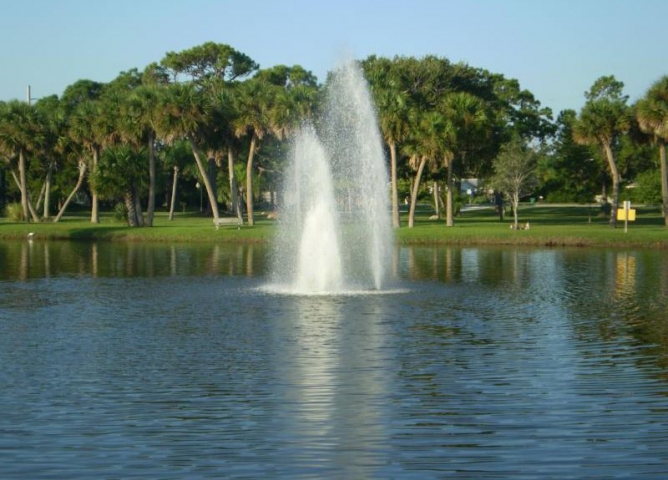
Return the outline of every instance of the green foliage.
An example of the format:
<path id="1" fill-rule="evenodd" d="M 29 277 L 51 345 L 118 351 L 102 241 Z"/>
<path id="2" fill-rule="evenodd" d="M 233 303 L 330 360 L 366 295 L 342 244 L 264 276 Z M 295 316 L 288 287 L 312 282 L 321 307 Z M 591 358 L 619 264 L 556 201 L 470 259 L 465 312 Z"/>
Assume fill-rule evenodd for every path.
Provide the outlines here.
<path id="1" fill-rule="evenodd" d="M 249 75 L 258 69 L 259 65 L 248 56 L 228 45 L 211 42 L 207 42 L 198 46 L 178 52 L 168 52 L 161 62 L 162 66 L 172 71 L 174 77 L 180 74 L 186 75 L 200 86 L 207 88 L 215 88 L 220 82 L 230 82 Z"/>
<path id="2" fill-rule="evenodd" d="M 177 196 L 199 205 L 200 193 L 193 187 L 200 174 L 193 160 L 193 145 L 205 160 L 212 158 L 218 164 L 217 197 L 230 200 L 226 153 L 232 152 L 240 188 L 251 188 L 257 198 L 257 188 L 276 189 L 283 173 L 286 141 L 304 118 L 315 116 L 323 91 L 313 73 L 300 66 L 279 65 L 260 70 L 257 62 L 228 45 L 209 42 L 180 52 L 168 52 L 160 63 L 153 62 L 143 70 L 128 69 L 106 84 L 82 79 L 67 87 L 61 97 L 45 97 L 32 106 L 20 101 L 0 102 L 0 160 L 18 173 L 18 152 L 23 151 L 27 192 L 35 204 L 48 173 L 53 173 L 51 199 L 63 201 L 77 179 L 79 161 L 86 161 L 90 177 L 85 177 L 81 193 L 90 186 L 112 205 L 130 189 L 145 202 L 148 181 L 148 159 L 144 151 L 154 133 L 160 160 L 155 184 L 166 192 L 176 166 L 181 176 Z M 493 161 L 502 146 L 513 134 L 540 144 L 554 135 L 550 155 L 539 158 L 540 192 L 550 201 L 588 202 L 609 183 L 608 162 L 600 146 L 611 146 L 624 181 L 635 180 L 636 188 L 626 191 L 634 202 L 657 202 L 655 173 L 657 168 L 656 149 L 659 140 L 668 138 L 668 76 L 655 83 L 632 113 L 626 106 L 628 97 L 622 94 L 623 83 L 612 77 L 600 77 L 586 94 L 586 104 L 579 118 L 568 110 L 553 124 L 550 111 L 515 79 L 436 56 L 386 58 L 371 56 L 361 62 L 373 96 L 383 138 L 397 153 L 399 204 L 409 195 L 415 166 L 426 157 L 432 170 L 425 169 L 424 178 L 444 180 L 446 164 L 452 166 L 455 180 L 468 177 L 486 178 L 491 175 Z M 244 173 L 252 138 L 256 140 L 252 183 L 246 187 Z M 16 199 L 20 191 L 13 182 L 5 182 L 8 201 Z M 419 197 L 431 202 L 427 189 L 421 188 Z M 98 154 L 100 166 L 94 166 Z"/>
<path id="3" fill-rule="evenodd" d="M 115 204 L 112 216 L 113 220 L 120 223 L 126 223 L 128 218 L 128 211 L 126 206 L 123 202 L 119 202 Z"/>
<path id="4" fill-rule="evenodd" d="M 22 207 L 20 203 L 14 203 L 10 203 L 6 205 L 5 210 L 5 215 L 8 219 L 12 221 L 21 222 L 26 221 L 24 216 Z"/>
<path id="5" fill-rule="evenodd" d="M 92 186 L 102 198 L 112 200 L 121 199 L 127 192 L 133 192 L 135 188 L 144 186 L 145 180 L 145 165 L 147 164 L 146 153 L 143 149 L 136 151 L 128 145 L 121 145 L 105 149 L 95 171 L 91 172 L 90 181 Z"/>
<path id="6" fill-rule="evenodd" d="M 660 205 L 662 201 L 661 188 L 661 181 L 660 172 L 657 170 L 648 170 L 636 176 L 634 183 L 634 188 L 630 189 L 630 199 L 635 203 L 650 205 Z"/>
<path id="7" fill-rule="evenodd" d="M 490 179 L 490 184 L 494 189 L 505 193 L 517 201 L 534 191 L 538 184 L 536 173 L 538 155 L 533 149 L 524 144 L 519 137 L 515 137 L 512 141 L 502 147 L 500 152 L 494 162 L 494 176 Z"/>
<path id="8" fill-rule="evenodd" d="M 572 110 L 564 110 L 559 116 L 556 123 L 557 129 L 554 141 L 548 154 L 539 159 L 538 168 L 538 176 L 540 180 L 540 188 L 537 193 L 542 196 L 548 201 L 554 203 L 573 202 L 584 203 L 593 201 L 595 195 L 600 189 L 600 185 L 605 173 L 605 168 L 597 149 L 587 145 L 582 145 L 575 142 L 573 136 L 573 127 L 577 119 L 576 112 Z"/>

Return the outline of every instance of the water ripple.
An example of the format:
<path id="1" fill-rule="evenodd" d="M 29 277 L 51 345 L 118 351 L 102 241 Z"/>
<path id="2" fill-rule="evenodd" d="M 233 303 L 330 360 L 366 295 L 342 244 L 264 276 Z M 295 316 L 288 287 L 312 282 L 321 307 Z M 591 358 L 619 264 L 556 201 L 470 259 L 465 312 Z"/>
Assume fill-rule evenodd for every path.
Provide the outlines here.
<path id="1" fill-rule="evenodd" d="M 552 253 L 538 256 L 547 266 L 541 269 L 529 252 L 516 262 L 520 270 L 552 271 L 552 277 L 510 273 L 502 283 L 495 280 L 498 270 L 477 284 L 466 278 L 444 281 L 431 277 L 398 281 L 392 293 L 300 296 L 264 290 L 264 279 L 241 276 L 103 278 L 66 276 L 3 284 L 0 318 L 0 477 L 13 479 L 86 478 L 508 478 L 526 479 L 559 478 L 666 478 L 668 474 L 668 376 L 664 286 L 659 281 L 643 283 L 632 299 L 615 278 L 598 283 L 578 279 L 587 264 L 590 278 L 604 265 L 619 265 L 615 257 L 559 258 Z M 636 261 L 635 269 L 650 268 L 651 264 Z"/>

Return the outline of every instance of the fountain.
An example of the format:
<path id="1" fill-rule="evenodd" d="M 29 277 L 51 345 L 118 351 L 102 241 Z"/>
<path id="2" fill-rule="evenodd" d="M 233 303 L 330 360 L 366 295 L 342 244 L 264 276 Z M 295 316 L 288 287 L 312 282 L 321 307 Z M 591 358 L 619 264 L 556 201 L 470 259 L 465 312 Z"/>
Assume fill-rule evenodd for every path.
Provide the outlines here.
<path id="1" fill-rule="evenodd" d="M 281 200 L 278 233 L 273 252 L 272 283 L 275 288 L 295 294 L 337 294 L 383 290 L 386 282 L 393 238 L 390 220 L 388 174 L 374 109 L 366 82 L 359 67 L 353 62 L 348 62 L 335 70 L 328 82 L 326 93 L 326 107 L 318 129 L 310 124 L 303 125 L 293 142 L 291 159 L 285 179 Z"/>

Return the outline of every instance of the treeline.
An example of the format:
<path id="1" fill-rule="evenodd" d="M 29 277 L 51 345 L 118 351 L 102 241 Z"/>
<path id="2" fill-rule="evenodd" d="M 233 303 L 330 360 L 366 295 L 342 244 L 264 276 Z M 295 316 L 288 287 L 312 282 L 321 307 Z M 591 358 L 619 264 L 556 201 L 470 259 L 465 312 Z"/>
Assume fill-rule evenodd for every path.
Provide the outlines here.
<path id="1" fill-rule="evenodd" d="M 260 202 L 272 203 L 276 198 L 261 193 L 279 191 L 287 141 L 305 119 L 317 121 L 329 78 L 322 83 L 310 72 L 299 65 L 262 68 L 248 56 L 225 44 L 208 43 L 180 52 L 170 52 L 141 71 L 133 68 L 106 84 L 83 79 L 66 88 L 62 95 L 42 98 L 33 103 L 17 101 L 0 102 L 0 201 L 9 207 L 11 215 L 30 221 L 58 221 L 72 203 L 89 206 L 91 222 L 99 222 L 99 208 L 113 208 L 133 226 L 151 226 L 156 209 L 170 210 L 170 217 L 185 204 L 196 205 L 217 219 L 224 210 L 253 226 L 254 208 Z M 370 86 L 390 161 L 393 224 L 399 227 L 399 201 L 410 200 L 409 225 L 413 223 L 415 204 L 430 193 L 437 211 L 443 204 L 447 225 L 453 225 L 460 198 L 458 185 L 463 178 L 476 178 L 486 183 L 484 190 L 502 190 L 514 204 L 526 194 L 552 201 L 591 201 L 597 193 L 610 198 L 613 209 L 625 192 L 631 192 L 644 202 L 666 203 L 665 139 L 668 129 L 668 80 L 662 79 L 635 105 L 628 105 L 621 81 L 604 76 L 591 87 L 581 112 L 563 111 L 554 121 L 552 113 L 514 79 L 437 56 L 384 58 L 371 56 L 359 62 Z"/>

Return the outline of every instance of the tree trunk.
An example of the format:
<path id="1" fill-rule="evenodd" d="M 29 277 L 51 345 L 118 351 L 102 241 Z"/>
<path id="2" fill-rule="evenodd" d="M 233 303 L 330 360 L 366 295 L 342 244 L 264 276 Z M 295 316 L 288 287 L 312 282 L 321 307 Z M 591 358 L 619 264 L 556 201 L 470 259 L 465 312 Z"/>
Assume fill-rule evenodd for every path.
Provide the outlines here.
<path id="1" fill-rule="evenodd" d="M 218 191 L 217 184 L 217 174 L 218 166 L 215 160 L 211 155 L 207 159 L 207 172 L 213 193 Z M 210 214 L 210 208 L 207 208 L 205 213 Z M 217 193 L 216 196 L 217 199 Z"/>
<path id="2" fill-rule="evenodd" d="M 511 197 L 512 206 L 514 218 L 514 229 L 517 230 L 519 226 L 518 219 L 519 198 L 519 194 L 515 193 L 513 193 Z"/>
<path id="3" fill-rule="evenodd" d="M 396 146 L 395 142 L 388 143 L 390 152 L 391 191 L 392 215 L 392 223 L 394 228 L 400 228 L 399 202 L 398 197 L 397 163 Z"/>
<path id="4" fill-rule="evenodd" d="M 44 199 L 44 195 L 46 188 L 46 177 L 45 180 L 40 191 L 37 201 L 34 206 L 36 211 L 39 211 L 42 205 L 43 199 Z"/>
<path id="5" fill-rule="evenodd" d="M 137 226 L 142 227 L 145 225 L 143 215 L 143 211 L 141 205 L 141 197 L 139 191 L 139 187 L 135 185 L 133 191 L 134 192 L 133 197 L 135 205 L 136 218 L 136 222 Z"/>
<path id="6" fill-rule="evenodd" d="M 25 217 L 27 223 L 31 218 L 35 223 L 39 223 L 39 217 L 34 207 L 33 206 L 29 194 L 27 197 L 27 202 L 28 210 L 30 214 L 30 217 Z M 12 168 L 11 173 L 19 191 L 22 192 L 20 181 L 13 169 Z"/>
<path id="7" fill-rule="evenodd" d="M 169 216 L 169 220 L 172 221 L 174 217 L 174 212 L 176 200 L 177 190 L 177 185 L 179 173 L 179 169 L 177 165 L 172 169 L 174 170 L 173 174 L 173 178 L 171 196 Z"/>
<path id="8" fill-rule="evenodd" d="M 84 160 L 80 160 L 78 165 L 79 171 L 79 176 L 76 184 L 74 188 L 62 206 L 56 217 L 55 217 L 53 222 L 56 223 L 61 219 L 68 205 L 80 188 L 83 182 L 84 177 L 86 172 L 86 164 Z"/>
<path id="9" fill-rule="evenodd" d="M 660 166 L 661 180 L 662 202 L 662 213 L 664 217 L 664 225 L 668 227 L 668 168 L 666 156 L 666 141 L 661 140 L 659 145 L 660 149 Z"/>
<path id="10" fill-rule="evenodd" d="M 253 198 L 253 180 L 252 176 L 253 172 L 253 164 L 254 156 L 257 140 L 257 136 L 254 131 L 252 136 L 248 156 L 246 178 L 246 200 L 248 224 L 250 226 L 254 226 L 254 221 L 253 217 L 254 213 Z"/>
<path id="11" fill-rule="evenodd" d="M 99 224 L 99 202 L 97 192 L 91 188 L 91 223 Z M 96 145 L 93 149 L 93 163 L 92 168 L 94 172 L 97 167 L 99 158 L 100 150 Z"/>
<path id="12" fill-rule="evenodd" d="M 0 204 L 5 204 L 6 196 L 6 182 L 5 178 L 6 178 L 4 171 L 0 168 Z"/>
<path id="13" fill-rule="evenodd" d="M 411 199 L 409 211 L 408 227 L 413 229 L 414 225 L 414 219 L 418 193 L 420 185 L 421 179 L 422 174 L 426 163 L 426 158 L 422 158 L 420 161 L 411 192 Z"/>
<path id="14" fill-rule="evenodd" d="M 137 223 L 138 218 L 135 206 L 136 205 L 134 197 L 131 190 L 127 190 L 124 195 L 124 202 L 127 212 L 127 222 L 130 227 L 135 227 L 139 224 Z"/>
<path id="15" fill-rule="evenodd" d="M 606 144 L 604 147 L 605 154 L 608 161 L 609 166 L 612 178 L 612 200 L 610 220 L 610 227 L 615 228 L 617 221 L 617 211 L 619 204 L 620 187 L 621 179 L 617 167 L 616 162 L 612 148 L 610 144 Z"/>
<path id="16" fill-rule="evenodd" d="M 53 173 L 53 161 L 49 165 L 47 174 L 45 182 L 44 197 L 43 219 L 49 219 L 50 213 L 50 192 L 52 183 Z"/>
<path id="17" fill-rule="evenodd" d="M 22 147 L 19 151 L 19 160 L 18 164 L 19 172 L 19 185 L 21 196 L 21 203 L 25 222 L 29 224 L 30 220 L 28 205 L 28 200 L 27 187 L 26 174 L 25 155 Z"/>
<path id="18" fill-rule="evenodd" d="M 432 186 L 433 195 L 434 203 L 434 208 L 436 215 L 439 219 L 441 218 L 441 214 L 439 198 L 439 186 L 438 182 L 434 180 Z"/>
<path id="19" fill-rule="evenodd" d="M 155 149 L 155 133 L 150 129 L 148 139 L 149 165 L 149 186 L 147 210 L 146 226 L 152 227 L 155 209 L 156 181 L 156 172 Z"/>
<path id="20" fill-rule="evenodd" d="M 450 160 L 447 164 L 447 181 L 446 204 L 446 226 L 450 227 L 454 226 L 454 209 L 453 202 L 454 204 L 453 191 L 453 165 L 452 167 L 453 160 Z"/>
<path id="21" fill-rule="evenodd" d="M 192 152 L 199 170 L 203 182 L 206 189 L 214 220 L 219 220 L 219 214 L 216 197 L 209 180 L 209 177 L 203 163 L 197 150 L 197 145 L 195 141 L 190 137 L 187 138 L 191 146 Z"/>
<path id="22" fill-rule="evenodd" d="M 238 188 L 235 174 L 234 169 L 234 158 L 232 149 L 228 147 L 227 151 L 228 167 L 228 172 L 230 187 L 232 203 L 232 210 L 237 217 L 239 222 L 243 225 L 243 216 L 239 200 L 238 193 Z"/>

